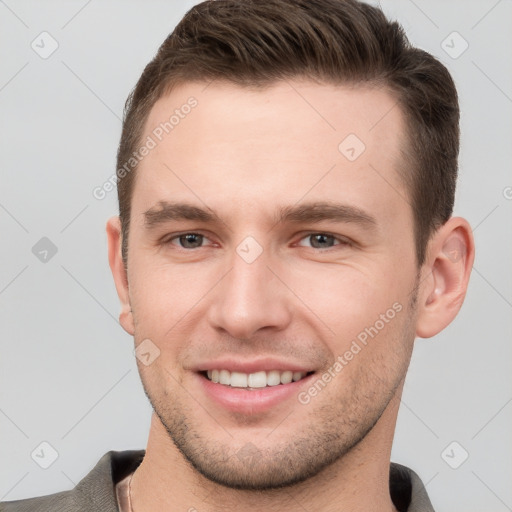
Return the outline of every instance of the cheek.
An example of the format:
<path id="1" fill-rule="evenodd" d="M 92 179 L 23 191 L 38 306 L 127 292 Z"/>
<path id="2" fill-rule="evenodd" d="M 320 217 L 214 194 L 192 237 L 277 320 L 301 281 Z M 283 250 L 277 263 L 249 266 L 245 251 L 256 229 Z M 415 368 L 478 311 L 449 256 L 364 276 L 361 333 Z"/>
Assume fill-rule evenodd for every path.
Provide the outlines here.
<path id="1" fill-rule="evenodd" d="M 385 315 L 385 320 L 396 317 L 396 309 L 405 309 L 404 298 L 407 294 L 408 289 L 405 281 L 398 278 L 390 268 L 375 267 L 362 269 L 347 265 L 325 266 L 318 265 L 315 269 L 309 268 L 288 277 L 290 286 L 312 312 L 314 317 L 319 318 L 333 337 L 337 340 L 350 340 L 379 320 L 381 315 Z M 378 327 L 382 326 L 379 321 Z"/>
<path id="2" fill-rule="evenodd" d="M 293 293 L 275 294 L 288 302 L 287 306 L 294 310 L 298 321 L 307 323 L 326 340 L 333 339 L 336 345 L 331 350 L 341 351 L 347 343 L 372 326 L 396 303 L 400 303 L 405 310 L 408 287 L 408 270 L 401 272 L 394 259 L 382 256 L 377 263 L 373 262 L 364 266 L 347 263 L 331 264 L 308 261 L 298 261 L 289 266 L 272 265 Z M 177 344 L 181 343 L 179 333 L 190 332 L 207 317 L 205 309 L 210 304 L 208 295 L 215 287 L 225 270 L 219 261 L 184 264 L 155 264 L 154 259 L 139 257 L 132 261 L 133 272 L 130 276 L 130 294 L 139 339 L 147 337 Z M 217 295 L 218 300 L 222 300 L 222 296 Z M 217 289 L 212 294 L 219 294 Z"/>
<path id="3" fill-rule="evenodd" d="M 131 301 L 139 322 L 151 322 L 155 327 L 160 326 L 168 329 L 191 311 L 200 301 L 210 287 L 207 274 L 198 266 L 188 265 L 173 266 L 169 265 L 155 265 L 154 261 L 140 261 L 140 265 L 134 265 L 133 268 L 142 268 L 141 272 L 134 270 L 130 285 Z"/>

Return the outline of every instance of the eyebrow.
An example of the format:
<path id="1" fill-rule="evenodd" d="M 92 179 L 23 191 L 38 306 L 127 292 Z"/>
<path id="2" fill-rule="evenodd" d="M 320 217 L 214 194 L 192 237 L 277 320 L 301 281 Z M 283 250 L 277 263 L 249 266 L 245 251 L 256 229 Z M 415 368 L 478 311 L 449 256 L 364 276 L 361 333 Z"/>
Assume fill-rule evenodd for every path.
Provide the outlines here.
<path id="1" fill-rule="evenodd" d="M 378 224 L 375 218 L 358 207 L 332 202 L 311 202 L 297 205 L 282 207 L 278 209 L 274 225 L 288 223 L 316 223 L 324 221 L 331 221 L 355 224 L 374 231 Z M 219 216 L 211 210 L 202 208 L 188 203 L 160 201 L 157 206 L 149 209 L 143 214 L 146 227 L 151 229 L 167 222 L 179 220 L 187 220 L 208 223 L 223 223 Z"/>
<path id="2" fill-rule="evenodd" d="M 316 202 L 312 203 L 304 203 L 299 205 L 286 207 L 280 209 L 278 218 L 276 223 L 311 223 L 320 222 L 325 220 L 339 222 L 357 224 L 367 228 L 374 229 L 377 227 L 377 221 L 374 217 L 357 207 L 338 203 L 326 202 Z"/>
<path id="3" fill-rule="evenodd" d="M 220 220 L 216 214 L 212 212 L 187 203 L 176 203 L 164 201 L 160 201 L 157 207 L 152 207 L 143 214 L 146 227 L 150 229 L 167 222 L 178 220 L 186 220 L 197 221 L 207 223 L 212 223 Z"/>

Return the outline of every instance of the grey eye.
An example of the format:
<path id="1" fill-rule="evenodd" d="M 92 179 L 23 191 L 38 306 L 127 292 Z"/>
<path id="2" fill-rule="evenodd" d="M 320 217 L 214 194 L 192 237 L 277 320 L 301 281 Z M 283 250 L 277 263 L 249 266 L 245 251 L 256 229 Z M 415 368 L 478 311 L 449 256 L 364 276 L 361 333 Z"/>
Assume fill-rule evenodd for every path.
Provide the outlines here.
<path id="1" fill-rule="evenodd" d="M 319 233 L 317 234 L 313 234 L 308 237 L 313 248 L 325 248 L 334 247 L 336 238 L 331 235 Z"/>
<path id="2" fill-rule="evenodd" d="M 203 235 L 194 233 L 188 233 L 178 237 L 180 245 L 184 248 L 190 249 L 197 248 L 201 246 L 203 242 Z"/>

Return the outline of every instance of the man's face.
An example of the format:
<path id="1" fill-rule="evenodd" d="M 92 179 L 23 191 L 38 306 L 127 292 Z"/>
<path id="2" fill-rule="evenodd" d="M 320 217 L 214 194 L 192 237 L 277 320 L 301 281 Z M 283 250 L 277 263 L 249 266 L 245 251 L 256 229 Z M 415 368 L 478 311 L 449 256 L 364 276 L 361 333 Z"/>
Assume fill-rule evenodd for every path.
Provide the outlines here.
<path id="1" fill-rule="evenodd" d="M 397 171 L 406 127 L 394 99 L 383 90 L 329 86 L 293 81 L 257 91 L 221 83 L 183 85 L 156 103 L 145 126 L 144 142 L 149 135 L 157 144 L 139 164 L 133 194 L 128 256 L 128 281 L 136 344 L 144 343 L 150 354 L 161 354 L 149 365 L 138 362 L 143 384 L 163 427 L 186 458 L 206 477 L 228 486 L 261 489 L 301 481 L 318 473 L 358 444 L 397 402 L 411 353 L 415 330 L 414 291 L 417 277 L 412 211 Z M 167 135 L 161 127 L 178 108 L 179 120 Z M 191 96 L 198 102 L 193 108 L 180 109 Z"/>

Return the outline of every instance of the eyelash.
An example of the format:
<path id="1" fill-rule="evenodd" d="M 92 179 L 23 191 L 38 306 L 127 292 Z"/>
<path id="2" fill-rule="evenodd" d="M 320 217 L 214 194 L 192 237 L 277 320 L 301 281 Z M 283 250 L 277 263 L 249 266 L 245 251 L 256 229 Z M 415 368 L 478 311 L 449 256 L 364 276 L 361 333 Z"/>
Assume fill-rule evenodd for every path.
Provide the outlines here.
<path id="1" fill-rule="evenodd" d="M 320 248 L 311 247 L 309 248 L 315 249 L 321 252 L 327 252 L 341 246 L 349 246 L 354 245 L 347 239 L 338 237 L 330 233 L 326 232 L 311 232 L 304 235 L 299 241 L 299 242 L 310 237 L 322 235 L 333 239 L 338 243 L 330 247 L 322 249 Z M 162 242 L 164 246 L 168 244 L 174 245 L 172 242 L 188 235 L 194 235 L 202 237 L 207 240 L 209 240 L 207 236 L 197 232 L 184 232 L 186 233 L 179 234 L 167 239 Z M 202 248 L 203 246 L 198 247 L 194 248 L 186 248 L 181 246 L 177 246 L 180 250 L 187 251 L 191 251 Z M 303 247 L 307 247 L 309 246 L 301 246 Z"/>

